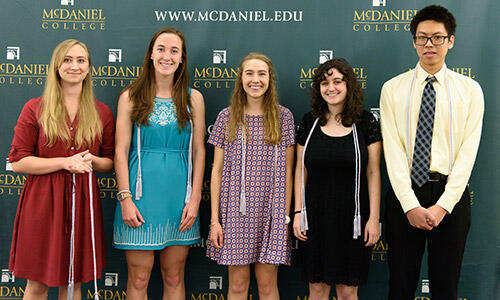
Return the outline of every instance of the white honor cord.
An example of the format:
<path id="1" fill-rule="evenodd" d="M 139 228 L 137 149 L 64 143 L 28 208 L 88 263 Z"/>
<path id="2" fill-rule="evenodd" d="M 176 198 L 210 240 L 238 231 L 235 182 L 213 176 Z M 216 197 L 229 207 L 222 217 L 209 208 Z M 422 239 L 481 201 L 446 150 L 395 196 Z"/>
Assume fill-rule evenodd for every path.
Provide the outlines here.
<path id="1" fill-rule="evenodd" d="M 354 123 L 352 127 L 354 141 L 355 153 L 355 162 L 356 166 L 355 173 L 355 192 L 354 196 L 355 206 L 355 213 L 353 223 L 353 238 L 356 239 L 361 235 L 361 227 L 360 204 L 360 185 L 361 163 L 361 159 L 358 136 L 356 126 Z M 301 194 L 302 198 L 301 221 L 301 231 L 305 231 L 308 230 L 307 212 L 306 208 L 305 195 L 305 182 L 304 178 L 305 164 L 305 155 L 307 146 L 314 130 L 320 118 L 316 118 L 310 131 L 305 142 L 302 154 L 301 179 Z"/>
<path id="2" fill-rule="evenodd" d="M 140 124 L 138 124 L 137 127 L 137 141 L 138 161 L 138 166 L 136 183 L 135 200 L 139 200 L 142 196 L 142 180 L 141 159 L 141 141 Z"/>
<path id="3" fill-rule="evenodd" d="M 239 210 L 242 215 L 246 215 L 246 181 L 245 177 L 246 171 L 245 173 L 246 165 L 246 131 L 243 124 L 241 127 L 242 129 L 241 143 L 242 147 L 241 156 L 242 154 L 241 173 L 241 181 L 240 204 L 240 208 Z M 275 211 L 274 207 L 275 203 L 276 193 L 277 172 L 278 154 L 278 145 L 274 145 L 274 159 L 273 163 L 274 173 L 273 181 L 274 187 L 272 192 L 273 196 L 272 202 L 273 212 Z"/>
<path id="4" fill-rule="evenodd" d="M 406 112 L 407 118 L 406 134 L 407 138 L 406 141 L 407 159 L 409 167 L 411 168 L 411 163 L 412 161 L 410 154 L 410 150 L 411 146 L 410 141 L 411 128 L 410 130 L 411 124 L 411 116 L 410 112 L 411 100 L 411 96 L 413 87 L 416 77 L 417 70 L 418 64 L 417 65 L 413 73 L 412 79 L 410 84 L 410 88 L 407 99 L 407 108 Z"/>
<path id="5" fill-rule="evenodd" d="M 453 129 L 452 115 L 453 117 L 452 100 L 451 91 L 449 78 L 450 77 L 446 76 L 447 90 L 448 94 L 449 106 L 449 142 L 450 140 L 449 149 L 449 171 L 448 175 L 450 175 L 453 167 L 454 156 L 453 149 L 453 137 L 452 133 Z"/>
<path id="6" fill-rule="evenodd" d="M 276 188 L 277 182 L 277 173 L 278 153 L 278 145 L 275 145 L 274 150 L 275 148 L 274 155 L 273 169 L 274 174 L 273 179 L 273 196 L 272 201 L 273 213 L 276 213 L 278 208 L 275 207 L 275 206 L 277 202 L 276 200 L 277 196 L 277 186 Z M 275 218 L 276 220 L 276 216 L 272 216 Z"/>
<path id="7" fill-rule="evenodd" d="M 355 175 L 355 212 L 353 224 L 353 238 L 356 239 L 361 235 L 361 227 L 360 204 L 360 186 L 361 164 L 361 156 L 360 152 L 359 141 L 356 126 L 353 122 L 352 127 L 353 134 L 355 153 L 355 162 L 356 166 Z"/>
<path id="8" fill-rule="evenodd" d="M 447 90 L 449 106 L 449 160 L 449 171 L 448 175 L 450 175 L 453 167 L 453 159 L 454 155 L 453 150 L 453 119 L 452 98 L 451 94 L 450 83 L 448 74 L 448 70 L 445 66 L 445 74 Z M 411 102 L 411 98 L 413 87 L 415 82 L 418 64 L 418 62 L 414 70 L 407 99 L 407 112 L 406 110 L 407 120 L 406 146 L 408 165 L 411 171 L 412 160 L 410 154 L 411 145 L 410 141 L 411 113 L 410 115 Z"/>
<path id="9" fill-rule="evenodd" d="M 94 298 L 95 300 L 99 300 L 97 285 L 97 274 L 96 253 L 95 231 L 94 209 L 93 206 L 93 189 L 92 176 L 93 172 L 90 172 L 88 178 L 89 193 L 90 197 L 89 205 L 91 221 L 91 238 L 92 244 L 93 262 L 94 284 L 94 293 L 95 291 Z"/>
<path id="10" fill-rule="evenodd" d="M 242 123 L 241 128 L 242 128 L 241 133 L 241 145 L 242 149 L 241 153 L 242 157 L 241 159 L 242 163 L 241 166 L 241 183 L 240 202 L 240 206 L 239 210 L 242 215 L 246 215 L 246 182 L 245 178 L 246 160 L 246 132 L 245 127 Z"/>
<path id="11" fill-rule="evenodd" d="M 305 193 L 305 182 L 304 178 L 305 168 L 305 155 L 307 146 L 314 130 L 320 118 L 316 118 L 310 131 L 308 135 L 305 143 L 304 146 L 301 159 L 302 163 L 301 170 L 301 196 L 302 200 L 301 217 L 301 231 L 303 232 L 308 230 L 307 212 L 306 208 Z"/>
<path id="12" fill-rule="evenodd" d="M 192 184 L 193 162 L 193 153 L 192 146 L 193 142 L 194 128 L 193 124 L 192 119 L 189 119 L 189 121 L 191 128 L 190 138 L 189 142 L 188 159 L 188 168 L 186 192 L 185 200 L 185 204 L 189 203 L 191 197 L 192 191 Z M 192 112 L 188 104 L 187 108 L 192 117 Z M 190 96 L 191 94 L 191 89 L 189 88 L 188 92 Z"/>
<path id="13" fill-rule="evenodd" d="M 193 134 L 194 129 L 192 121 L 190 119 L 191 130 L 189 143 L 188 158 L 188 174 L 186 191 L 185 202 L 186 205 L 190 200 L 191 195 L 192 191 L 192 168 L 193 170 L 192 162 L 193 156 L 192 152 Z M 139 200 L 142 196 L 142 181 L 141 158 L 141 147 L 140 128 L 140 124 L 137 127 L 137 137 L 138 159 L 138 167 L 136 185 L 136 193 L 135 200 Z"/>
<path id="14" fill-rule="evenodd" d="M 68 300 L 74 300 L 74 246 L 75 224 L 75 205 L 76 193 L 75 191 L 76 177 L 74 173 L 72 175 L 72 193 L 71 224 L 70 251 L 70 260 L 69 273 L 67 297 Z M 91 236 L 93 256 L 94 287 L 94 299 L 99 300 L 97 285 L 97 271 L 96 258 L 95 235 L 95 225 L 93 205 L 92 175 L 92 171 L 88 177 L 90 199 L 89 203 L 91 222 Z"/>
<path id="15" fill-rule="evenodd" d="M 71 224 L 70 247 L 70 257 L 68 277 L 67 296 L 68 300 L 74 300 L 74 251 L 75 217 L 75 187 L 76 177 L 74 173 L 72 175 L 72 187 L 71 210 Z"/>
<path id="16" fill-rule="evenodd" d="M 193 140 L 193 133 L 194 131 L 193 124 L 192 120 L 189 120 L 191 126 L 191 130 L 189 143 L 188 158 L 188 172 L 187 177 L 188 175 L 187 182 L 186 193 L 185 200 L 185 204 L 189 203 L 192 191 L 192 178 L 193 166 L 192 162 L 193 158 L 193 152 L 192 148 Z"/>

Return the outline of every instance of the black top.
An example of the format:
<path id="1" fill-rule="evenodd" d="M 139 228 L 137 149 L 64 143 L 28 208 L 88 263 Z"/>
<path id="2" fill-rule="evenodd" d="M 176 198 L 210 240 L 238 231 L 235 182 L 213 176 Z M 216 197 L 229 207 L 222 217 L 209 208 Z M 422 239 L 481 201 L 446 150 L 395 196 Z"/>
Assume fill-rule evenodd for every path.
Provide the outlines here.
<path id="1" fill-rule="evenodd" d="M 361 158 L 360 202 L 361 222 L 361 236 L 356 239 L 353 238 L 353 225 L 355 210 L 355 153 L 353 132 L 341 137 L 334 137 L 324 134 L 318 122 L 305 150 L 305 167 L 307 171 L 307 180 L 305 190 L 309 229 L 307 233 L 308 241 L 300 243 L 302 259 L 305 276 L 308 282 L 322 282 L 332 285 L 338 284 L 357 285 L 364 283 L 367 279 L 371 248 L 364 246 L 364 228 L 369 216 L 369 203 L 366 172 L 368 160 L 368 145 L 381 140 L 381 133 L 375 117 L 367 111 L 363 111 L 361 121 L 356 124 L 359 142 Z M 299 126 L 296 139 L 297 143 L 303 146 L 315 120 L 311 113 L 307 113 L 303 118 Z"/>

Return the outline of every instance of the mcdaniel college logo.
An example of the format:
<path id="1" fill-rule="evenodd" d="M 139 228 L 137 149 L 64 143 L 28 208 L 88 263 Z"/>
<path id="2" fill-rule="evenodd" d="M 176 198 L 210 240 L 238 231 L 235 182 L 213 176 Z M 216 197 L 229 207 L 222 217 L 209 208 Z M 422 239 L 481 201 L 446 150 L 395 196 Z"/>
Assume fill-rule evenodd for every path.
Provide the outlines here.
<path id="1" fill-rule="evenodd" d="M 353 31 L 376 32 L 410 31 L 410 24 L 411 20 L 418 10 L 414 9 L 386 9 L 386 7 L 388 0 L 364 0 L 371 5 L 371 9 L 364 9 L 354 10 L 353 15 Z"/>
<path id="2" fill-rule="evenodd" d="M 106 27 L 106 17 L 102 8 L 75 8 L 75 0 L 60 0 L 60 6 L 57 8 L 42 8 L 41 13 L 41 28 L 44 30 L 81 31 L 103 31 Z M 80 2 L 85 4 L 88 2 L 80 0 Z"/>
<path id="3" fill-rule="evenodd" d="M 212 64 L 195 66 L 194 70 L 194 74 L 193 86 L 196 88 L 202 88 L 209 89 L 213 88 L 218 89 L 232 89 L 237 77 L 238 67 L 226 66 L 228 55 L 228 51 L 225 49 L 213 49 L 211 59 Z"/>
<path id="4" fill-rule="evenodd" d="M 14 85 L 27 86 L 36 85 L 40 86 L 44 85 L 48 72 L 49 65 L 41 63 L 24 63 L 21 59 L 21 47 L 17 46 L 6 46 L 5 62 L 0 62 L 0 85 Z M 123 55 L 122 49 L 110 48 L 106 54 L 106 60 L 110 63 L 101 65 L 93 65 L 91 69 L 93 81 L 93 86 L 106 87 L 113 87 L 124 88 L 134 81 L 139 75 L 143 66 L 132 66 L 122 65 Z"/>

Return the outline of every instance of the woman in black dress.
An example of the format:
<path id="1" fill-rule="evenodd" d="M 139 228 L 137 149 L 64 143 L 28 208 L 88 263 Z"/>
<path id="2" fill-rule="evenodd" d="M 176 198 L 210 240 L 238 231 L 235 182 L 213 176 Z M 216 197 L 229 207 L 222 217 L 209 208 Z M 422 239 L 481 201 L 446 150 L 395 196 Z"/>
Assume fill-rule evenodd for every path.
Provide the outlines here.
<path id="1" fill-rule="evenodd" d="M 335 58 L 320 65 L 313 79 L 312 94 L 312 111 L 304 115 L 297 133 L 297 159 L 295 185 L 294 235 L 299 239 L 305 277 L 309 285 L 310 300 L 328 299 L 332 285 L 335 285 L 338 300 L 357 299 L 358 286 L 367 280 L 371 248 L 378 240 L 380 236 L 379 214 L 380 206 L 380 172 L 381 134 L 376 120 L 372 114 L 363 110 L 363 95 L 352 68 L 345 59 Z"/>

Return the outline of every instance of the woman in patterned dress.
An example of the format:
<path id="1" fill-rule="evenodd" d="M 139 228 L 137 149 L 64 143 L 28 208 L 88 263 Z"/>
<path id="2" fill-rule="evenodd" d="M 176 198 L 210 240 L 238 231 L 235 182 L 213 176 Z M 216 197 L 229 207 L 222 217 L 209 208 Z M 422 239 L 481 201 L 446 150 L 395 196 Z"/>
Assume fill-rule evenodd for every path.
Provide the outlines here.
<path id="1" fill-rule="evenodd" d="M 154 261 L 154 250 L 159 250 L 160 263 L 164 289 L 162 299 L 185 299 L 184 269 L 190 245 L 200 242 L 198 211 L 201 196 L 205 157 L 204 138 L 205 127 L 203 98 L 200 92 L 188 88 L 189 81 L 185 40 L 183 34 L 175 28 L 165 28 L 156 32 L 150 42 L 143 63 L 143 69 L 138 79 L 121 94 L 118 103 L 115 164 L 116 174 L 119 191 L 117 198 L 120 202 L 115 211 L 113 244 L 116 248 L 125 250 L 128 267 L 127 299 L 146 299 L 149 280 Z"/>
<path id="2" fill-rule="evenodd" d="M 380 205 L 380 170 L 381 136 L 377 121 L 371 113 L 363 110 L 363 95 L 352 68 L 344 58 L 335 58 L 320 65 L 313 79 L 312 92 L 312 110 L 303 117 L 297 132 L 297 161 L 295 177 L 295 205 L 294 234 L 300 241 L 299 246 L 305 278 L 309 285 L 309 296 L 311 300 L 328 300 L 332 285 L 336 288 L 337 300 L 357 299 L 358 286 L 366 281 L 371 254 L 371 248 L 377 241 L 380 235 L 379 215 Z"/>
<path id="3" fill-rule="evenodd" d="M 31 100 L 26 103 L 17 122 L 9 159 L 15 172 L 29 174 L 23 188 L 14 225 L 9 269 L 14 271 L 14 276 L 28 279 L 23 299 L 47 299 L 48 287 L 59 286 L 59 299 L 81 299 L 81 283 L 98 279 L 105 264 L 105 246 L 101 203 L 97 179 L 93 171 L 109 172 L 113 170 L 114 120 L 111 110 L 104 104 L 93 97 L 90 55 L 86 44 L 70 38 L 60 43 L 53 52 L 43 96 Z M 94 282 L 94 292 L 97 296 L 97 286 Z"/>
<path id="4" fill-rule="evenodd" d="M 228 299 L 247 299 L 250 276 L 250 264 L 254 265 L 260 299 L 279 299 L 277 280 L 278 264 L 290 265 L 290 245 L 287 226 L 290 220 L 288 216 L 292 192 L 292 175 L 294 147 L 294 124 L 291 112 L 279 104 L 275 85 L 274 70 L 270 59 L 259 53 L 251 53 L 244 58 L 239 67 L 237 80 L 231 99 L 231 105 L 220 112 L 214 125 L 208 142 L 214 145 L 214 160 L 211 181 L 211 228 L 207 252 L 207 256 L 221 265 L 228 265 L 229 277 Z"/>

